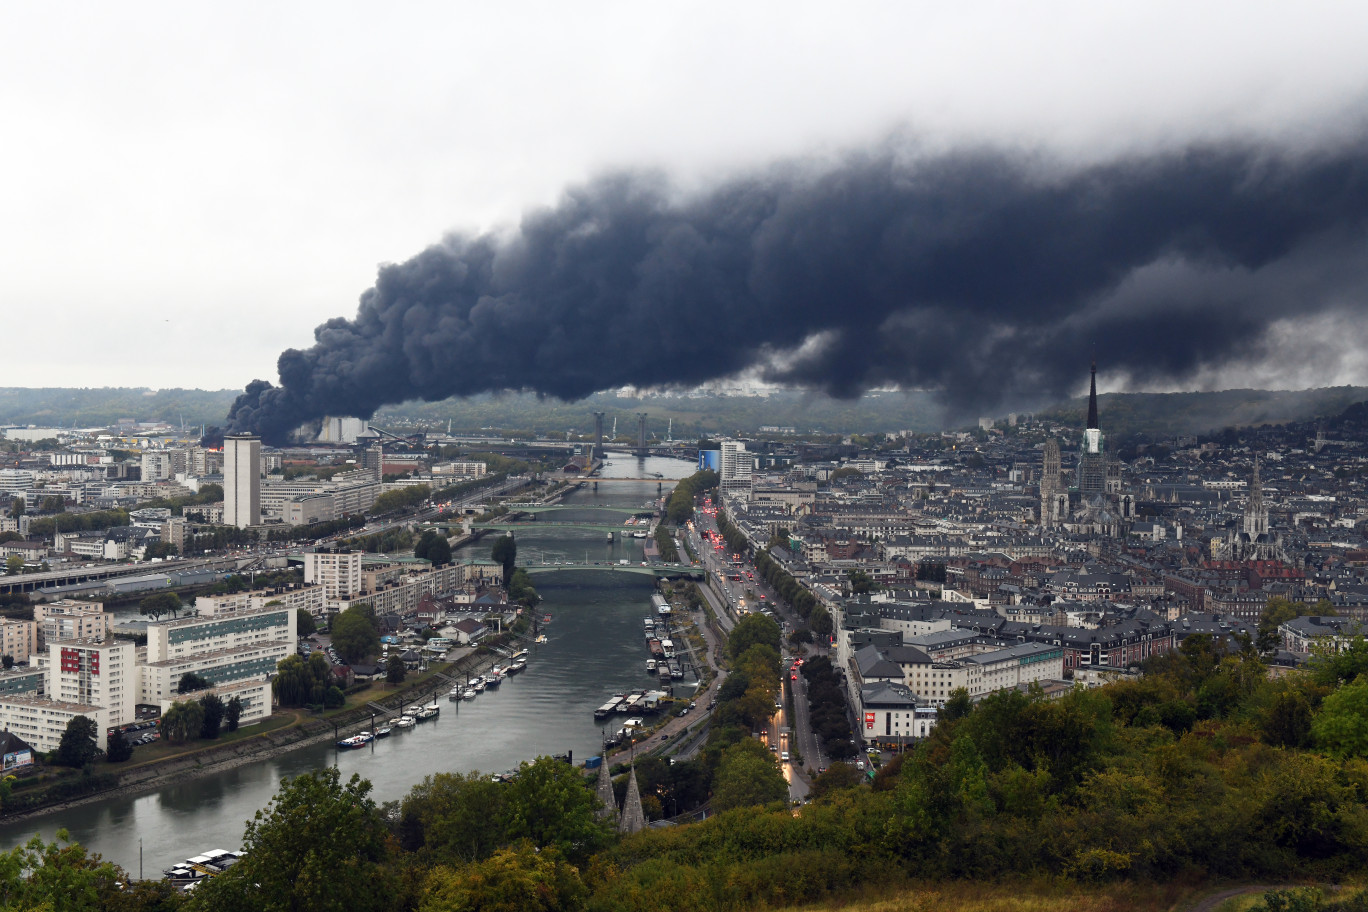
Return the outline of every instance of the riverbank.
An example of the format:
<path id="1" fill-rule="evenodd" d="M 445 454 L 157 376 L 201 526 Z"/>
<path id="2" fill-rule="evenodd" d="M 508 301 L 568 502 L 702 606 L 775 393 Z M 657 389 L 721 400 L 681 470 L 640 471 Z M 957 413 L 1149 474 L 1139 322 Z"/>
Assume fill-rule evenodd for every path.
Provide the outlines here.
<path id="1" fill-rule="evenodd" d="M 9 825 L 102 800 L 130 796 L 205 777 L 337 739 L 370 727 L 381 714 L 371 706 L 378 705 L 397 718 L 405 707 L 429 702 L 448 691 L 452 680 L 480 674 L 504 658 L 497 654 L 468 651 L 405 687 L 329 715 L 315 716 L 299 710 L 277 712 L 259 724 L 268 725 L 283 716 L 291 717 L 287 724 L 230 741 L 196 742 L 177 754 L 133 765 L 107 764 L 98 772 L 119 777 L 115 786 L 75 797 L 62 799 L 14 813 L 0 812 L 0 822 Z M 530 636 L 512 640 L 507 648 L 518 649 L 530 642 Z"/>

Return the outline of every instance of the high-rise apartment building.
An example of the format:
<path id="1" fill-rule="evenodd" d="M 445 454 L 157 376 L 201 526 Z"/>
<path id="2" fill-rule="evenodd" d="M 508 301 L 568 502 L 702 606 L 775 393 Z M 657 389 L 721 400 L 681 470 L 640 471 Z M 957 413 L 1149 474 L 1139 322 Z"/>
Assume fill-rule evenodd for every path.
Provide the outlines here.
<path id="1" fill-rule="evenodd" d="M 325 598 L 331 599 L 347 597 L 362 590 L 361 556 L 361 552 L 342 552 L 322 551 L 318 552 L 307 552 L 303 555 L 304 563 L 304 583 L 323 586 Z"/>
<path id="2" fill-rule="evenodd" d="M 721 443 L 721 457 L 720 487 L 723 493 L 748 493 L 751 486 L 752 462 L 746 450 L 744 442 L 725 438 Z"/>
<path id="3" fill-rule="evenodd" d="M 224 438 L 224 524 L 242 528 L 259 525 L 261 516 L 261 440 L 253 435 L 231 435 Z"/>

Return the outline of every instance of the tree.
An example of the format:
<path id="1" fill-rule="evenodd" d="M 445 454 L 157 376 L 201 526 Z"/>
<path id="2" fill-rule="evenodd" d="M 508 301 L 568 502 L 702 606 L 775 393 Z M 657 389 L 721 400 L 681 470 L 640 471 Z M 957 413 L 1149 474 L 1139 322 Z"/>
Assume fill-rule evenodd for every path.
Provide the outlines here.
<path id="1" fill-rule="evenodd" d="M 200 736 L 203 729 L 204 717 L 204 707 L 199 701 L 190 700 L 173 703 L 162 716 L 161 727 L 163 737 L 172 743 L 181 744 Z"/>
<path id="2" fill-rule="evenodd" d="M 127 878 L 118 867 L 88 855 L 80 845 L 71 843 L 66 829 L 59 829 L 56 834 L 57 841 L 47 844 L 36 834 L 26 843 L 0 855 L 0 909 L 53 910 L 57 912 L 101 912 L 111 907 L 111 898 L 118 895 L 121 883 L 127 883 Z"/>
<path id="3" fill-rule="evenodd" d="M 22 573 L 24 566 L 24 558 L 16 554 L 9 556 L 6 560 L 6 571 L 7 575 L 18 575 Z"/>
<path id="4" fill-rule="evenodd" d="M 517 552 L 516 540 L 510 535 L 502 535 L 495 542 L 491 550 L 491 559 L 503 566 L 503 581 L 506 585 L 511 582 L 516 564 Z"/>
<path id="5" fill-rule="evenodd" d="M 1262 733 L 1266 743 L 1277 746 L 1297 748 L 1305 746 L 1311 732 L 1312 716 L 1309 702 L 1300 690 L 1288 689 L 1277 694 L 1269 708 L 1262 726 Z"/>
<path id="6" fill-rule="evenodd" d="M 25 513 L 26 505 L 26 499 L 22 496 L 16 496 L 11 501 L 9 509 L 9 513 L 12 518 L 17 518 L 21 516 Z"/>
<path id="7" fill-rule="evenodd" d="M 585 908 L 589 893 L 576 868 L 565 861 L 553 850 L 540 851 L 526 842 L 517 846 L 500 850 L 490 858 L 458 870 L 445 866 L 438 867 L 429 878 L 426 893 L 419 906 L 419 912 L 476 912 L 570 912 Z"/>
<path id="8" fill-rule="evenodd" d="M 229 733 L 234 732 L 238 729 L 243 709 L 243 705 L 240 697 L 234 696 L 226 703 L 224 714 Z"/>
<path id="9" fill-rule="evenodd" d="M 272 803 L 247 823 L 243 841 L 244 857 L 224 873 L 201 884 L 185 908 L 207 912 L 285 912 L 344 909 L 354 912 L 381 912 L 392 907 L 396 885 L 389 866 L 391 846 L 384 820 L 370 795 L 371 783 L 355 775 L 343 785 L 338 769 L 331 767 L 284 780 Z"/>
<path id="10" fill-rule="evenodd" d="M 440 773 L 426 777 L 412 788 L 400 806 L 399 833 L 403 848 L 421 854 L 425 862 L 464 864 L 487 858 L 508 841 L 505 828 L 507 791 L 503 785 L 473 771 L 467 774 Z"/>
<path id="11" fill-rule="evenodd" d="M 177 691 L 178 696 L 202 690 L 208 689 L 214 686 L 214 682 L 206 678 L 192 672 L 186 672 L 182 676 L 178 684 Z"/>
<path id="12" fill-rule="evenodd" d="M 760 614 L 747 614 L 735 625 L 727 641 L 728 656 L 735 660 L 747 652 L 752 645 L 760 644 L 770 647 L 777 655 L 781 649 L 781 631 L 778 624 L 773 620 Z"/>
<path id="13" fill-rule="evenodd" d="M 380 644 L 379 635 L 374 622 L 371 606 L 363 604 L 351 606 L 337 616 L 331 626 L 331 643 L 343 660 L 349 664 L 359 662 L 378 653 Z"/>
<path id="14" fill-rule="evenodd" d="M 787 800 L 788 786 L 769 751 L 756 740 L 747 738 L 728 748 L 722 755 L 713 784 L 713 806 L 719 811 L 765 804 Z"/>
<path id="15" fill-rule="evenodd" d="M 317 624 L 312 614 L 306 609 L 301 608 L 296 610 L 297 620 L 297 635 L 301 637 L 307 637 L 314 634 L 317 630 Z"/>
<path id="16" fill-rule="evenodd" d="M 434 566 L 443 566 L 452 562 L 452 550 L 448 539 L 444 536 L 438 536 L 432 543 L 428 549 L 427 558 Z"/>
<path id="17" fill-rule="evenodd" d="M 423 532 L 418 542 L 416 542 L 413 549 L 413 553 L 416 558 L 427 559 L 429 550 L 432 544 L 439 535 L 435 530 L 430 529 Z"/>
<path id="18" fill-rule="evenodd" d="M 852 765 L 838 761 L 831 763 L 826 772 L 821 774 L 814 780 L 811 792 L 811 796 L 815 799 L 820 798 L 839 790 L 859 787 L 866 777 Z"/>
<path id="19" fill-rule="evenodd" d="M 148 544 L 144 550 L 144 559 L 173 557 L 180 552 L 174 543 L 161 541 L 157 541 Z"/>
<path id="20" fill-rule="evenodd" d="M 595 795 L 579 772 L 567 763 L 548 757 L 541 757 L 530 764 L 523 764 L 513 783 L 508 786 L 505 823 L 507 839 L 527 838 L 540 848 L 554 847 L 571 861 L 582 861 L 610 840 L 610 830 L 597 815 L 598 803 Z"/>
<path id="21" fill-rule="evenodd" d="M 1335 758 L 1368 757 L 1368 679 L 1361 678 L 1355 683 L 1342 686 L 1334 693 L 1325 698 L 1320 711 L 1312 722 L 1312 733 L 1317 746 Z"/>
<path id="22" fill-rule="evenodd" d="M 160 592 L 143 598 L 139 604 L 139 613 L 158 619 L 163 615 L 169 613 L 174 616 L 184 607 L 178 595 L 173 592 Z"/>
<path id="23" fill-rule="evenodd" d="M 207 739 L 216 739 L 219 734 L 226 709 L 224 701 L 217 694 L 207 694 L 199 701 L 203 709 L 203 720 L 201 726 L 200 737 Z"/>
<path id="24" fill-rule="evenodd" d="M 74 716 L 68 723 L 57 748 L 55 762 L 61 765 L 76 768 L 83 767 L 94 759 L 98 753 L 97 740 L 98 733 L 95 722 L 86 716 Z"/>
<path id="25" fill-rule="evenodd" d="M 131 758 L 133 751 L 132 747 L 127 738 L 120 732 L 116 731 L 108 737 L 108 744 L 106 752 L 106 760 L 111 763 L 121 763 Z"/>
<path id="26" fill-rule="evenodd" d="M 407 671 L 406 666 L 399 653 L 396 651 L 391 653 L 387 661 L 386 672 L 386 679 L 389 684 L 397 684 L 402 683 L 405 679 Z"/>

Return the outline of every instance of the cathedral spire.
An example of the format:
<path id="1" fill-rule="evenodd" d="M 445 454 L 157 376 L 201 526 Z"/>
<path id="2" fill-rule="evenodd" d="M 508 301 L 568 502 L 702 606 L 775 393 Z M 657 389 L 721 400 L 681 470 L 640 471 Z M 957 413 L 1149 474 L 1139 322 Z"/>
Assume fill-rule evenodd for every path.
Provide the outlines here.
<path id="1" fill-rule="evenodd" d="M 1096 361 L 1092 361 L 1088 414 L 1086 428 L 1091 429 L 1100 429 L 1097 401 L 1096 382 Z"/>

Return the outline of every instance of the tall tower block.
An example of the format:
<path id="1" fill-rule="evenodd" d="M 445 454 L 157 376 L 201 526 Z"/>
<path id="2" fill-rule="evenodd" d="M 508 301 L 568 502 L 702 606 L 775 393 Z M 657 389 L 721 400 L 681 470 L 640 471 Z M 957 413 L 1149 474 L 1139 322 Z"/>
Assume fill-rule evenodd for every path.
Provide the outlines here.
<path id="1" fill-rule="evenodd" d="M 644 456 L 648 455 L 646 443 L 646 421 L 649 413 L 638 413 L 638 456 Z"/>
<path id="2" fill-rule="evenodd" d="M 604 454 L 603 447 L 604 425 L 605 412 L 594 412 L 595 432 L 595 445 L 593 453 L 591 455 L 591 459 L 604 459 Z"/>
<path id="3" fill-rule="evenodd" d="M 261 508 L 261 441 L 256 435 L 231 435 L 224 438 L 224 523 L 239 528 L 245 528 L 260 524 Z"/>

